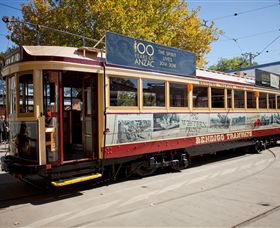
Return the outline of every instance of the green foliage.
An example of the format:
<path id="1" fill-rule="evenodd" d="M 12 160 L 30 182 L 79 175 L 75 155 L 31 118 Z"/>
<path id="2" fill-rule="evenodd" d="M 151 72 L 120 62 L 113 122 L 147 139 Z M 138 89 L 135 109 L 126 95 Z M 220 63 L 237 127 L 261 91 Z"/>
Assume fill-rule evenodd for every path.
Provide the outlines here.
<path id="1" fill-rule="evenodd" d="M 251 61 L 244 59 L 246 58 L 240 57 L 234 57 L 229 59 L 223 58 L 221 58 L 216 65 L 213 65 L 208 68 L 211 70 L 220 71 L 224 71 L 237 69 L 245 67 L 249 67 L 251 65 L 250 62 Z M 252 65 L 257 65 L 257 63 L 255 61 Z"/>
<path id="2" fill-rule="evenodd" d="M 83 35 L 98 40 L 105 35 L 105 31 L 109 31 L 118 33 L 141 39 L 179 48 L 197 53 L 197 64 L 200 66 L 206 63 L 204 55 L 210 52 L 210 44 L 218 39 L 220 31 L 215 27 L 213 22 L 210 26 L 205 27 L 198 16 L 199 9 L 189 11 L 187 2 L 182 0 L 87 0 L 29 0 L 28 4 L 22 4 L 23 19 L 21 23 L 10 23 L 8 28 L 11 32 L 11 40 L 18 44 L 32 45 L 36 44 L 37 31 L 39 30 L 41 45 L 56 45 L 79 46 L 83 45 L 82 40 L 79 38 L 51 31 L 36 25 L 38 24 L 77 34 Z M 87 43 L 88 47 L 94 43 Z"/>

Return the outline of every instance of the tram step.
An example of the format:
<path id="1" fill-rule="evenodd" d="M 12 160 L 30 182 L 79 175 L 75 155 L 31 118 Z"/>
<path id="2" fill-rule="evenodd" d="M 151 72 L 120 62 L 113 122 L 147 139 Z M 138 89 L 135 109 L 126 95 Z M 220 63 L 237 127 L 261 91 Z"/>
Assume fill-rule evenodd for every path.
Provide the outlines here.
<path id="1" fill-rule="evenodd" d="M 56 187 L 60 187 L 73 184 L 81 182 L 90 180 L 94 179 L 99 178 L 103 175 L 99 173 L 97 173 L 95 174 L 88 175 L 76 177 L 66 179 L 62 179 L 57 181 L 52 181 L 51 184 Z"/>

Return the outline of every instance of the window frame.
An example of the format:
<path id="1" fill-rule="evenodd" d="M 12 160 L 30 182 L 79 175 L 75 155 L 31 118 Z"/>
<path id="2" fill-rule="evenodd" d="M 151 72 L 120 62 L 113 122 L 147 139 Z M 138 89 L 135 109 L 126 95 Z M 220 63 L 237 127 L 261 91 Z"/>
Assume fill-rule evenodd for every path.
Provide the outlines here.
<path id="1" fill-rule="evenodd" d="M 244 90 L 237 88 L 238 89 L 233 89 L 233 100 L 234 100 L 233 104 L 233 108 L 238 110 L 245 109 L 246 107 L 246 103 L 245 90 Z M 243 105 L 244 103 L 243 107 L 236 107 L 236 91 L 240 91 L 243 92 Z"/>
<path id="2" fill-rule="evenodd" d="M 259 92 L 259 97 L 258 106 L 260 110 L 267 110 L 268 108 L 268 93 L 266 92 Z M 266 107 L 265 108 L 261 107 L 260 106 L 260 100 L 261 94 L 265 94 L 266 96 L 266 101 L 265 104 L 266 102 Z"/>
<path id="3" fill-rule="evenodd" d="M 179 82 L 169 81 L 168 86 L 168 96 L 165 97 L 168 97 L 169 101 L 169 108 L 172 109 L 189 109 L 190 107 L 189 101 L 190 93 L 188 90 L 188 84 L 186 83 Z M 172 106 L 171 103 L 171 84 L 173 84 L 185 86 L 185 88 L 186 94 L 185 92 L 186 97 L 185 98 L 186 106 Z"/>
<path id="4" fill-rule="evenodd" d="M 211 109 L 215 109 L 220 110 L 226 109 L 226 101 L 225 92 L 225 88 L 223 87 L 210 87 L 211 93 Z M 223 107 L 213 107 L 213 89 L 222 90 L 223 90 Z"/>
<path id="5" fill-rule="evenodd" d="M 169 92 L 167 93 L 167 89 L 169 91 L 169 90 L 168 81 L 163 79 L 155 79 L 145 78 L 141 78 L 141 96 L 142 101 L 141 104 L 141 108 L 144 109 L 150 109 L 155 108 L 153 109 L 158 109 L 162 110 L 163 109 L 167 109 L 167 105 L 169 97 Z M 144 104 L 144 81 L 155 81 L 164 83 L 164 105 L 162 106 L 154 105 L 156 106 L 149 106 Z"/>
<path id="6" fill-rule="evenodd" d="M 206 110 L 206 109 L 208 110 L 210 108 L 209 103 L 209 92 L 210 88 L 209 86 L 199 85 L 194 84 L 193 86 L 192 93 L 192 108 L 195 109 L 199 109 Z M 206 101 L 207 106 L 200 107 L 193 105 L 195 104 L 194 99 L 194 92 L 195 88 L 199 88 L 198 87 L 202 88 L 206 88 L 207 90 L 207 103 Z"/>
<path id="7" fill-rule="evenodd" d="M 255 91 L 253 91 L 249 90 L 251 91 L 246 91 L 246 108 L 251 110 L 256 109 L 257 109 L 257 97 L 255 95 Z M 255 102 L 255 107 L 248 107 L 248 93 L 252 93 L 252 97 L 254 98 Z"/>
<path id="8" fill-rule="evenodd" d="M 276 110 L 277 106 L 276 98 L 276 94 L 272 93 L 268 93 L 268 109 L 275 110 Z M 273 108 L 270 107 L 270 95 L 273 95 L 274 97 L 274 103 L 275 107 Z"/>
<path id="9" fill-rule="evenodd" d="M 108 92 L 107 95 L 107 107 L 112 110 L 139 110 L 140 106 L 140 90 L 141 88 L 140 83 L 141 79 L 140 77 L 136 77 L 123 75 L 108 75 L 107 78 Z M 136 97 L 137 95 L 136 101 L 137 105 L 135 106 L 111 106 L 111 78 L 119 78 L 128 79 L 132 79 L 136 80 L 136 87 L 137 85 L 136 92 Z"/>
<path id="10" fill-rule="evenodd" d="M 18 117 L 34 117 L 36 112 L 35 98 L 36 90 L 35 85 L 35 81 L 34 72 L 32 71 L 27 71 L 25 72 L 21 72 L 17 74 L 16 79 L 16 112 Z M 19 85 L 20 81 L 20 77 L 25 76 L 23 75 L 28 75 L 29 73 L 32 77 L 33 91 L 33 112 L 20 112 L 20 89 Z"/>

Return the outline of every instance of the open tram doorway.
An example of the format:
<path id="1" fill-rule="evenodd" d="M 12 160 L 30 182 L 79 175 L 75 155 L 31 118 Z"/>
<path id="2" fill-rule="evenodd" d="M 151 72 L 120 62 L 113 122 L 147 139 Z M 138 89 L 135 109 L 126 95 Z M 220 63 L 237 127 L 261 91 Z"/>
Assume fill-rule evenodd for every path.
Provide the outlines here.
<path id="1" fill-rule="evenodd" d="M 49 71 L 44 73 L 44 89 L 49 96 L 43 96 L 49 98 L 44 102 L 45 114 L 46 120 L 51 116 L 55 121 L 56 123 L 53 128 L 49 128 L 47 121 L 46 121 L 46 147 L 48 155 L 47 157 L 49 162 L 54 162 L 58 161 L 63 162 L 75 161 L 83 159 L 93 159 L 97 158 L 97 125 L 98 121 L 97 112 L 97 75 L 88 73 L 70 71 L 54 72 Z M 55 148 L 49 146 L 48 140 L 48 135 L 53 135 L 55 142 Z M 45 105 L 54 103 L 50 112 L 50 105 Z M 56 134 L 52 134 L 53 130 Z M 52 156 L 56 153 L 56 156 Z M 51 132 L 50 134 L 47 131 Z"/>
<path id="2" fill-rule="evenodd" d="M 96 158 L 97 146 L 97 112 L 96 108 L 97 90 L 97 75 L 87 73 L 68 71 L 62 73 L 62 92 L 63 90 L 62 98 L 63 106 L 62 104 L 63 116 L 63 141 L 64 161 L 78 160 L 88 158 Z"/>

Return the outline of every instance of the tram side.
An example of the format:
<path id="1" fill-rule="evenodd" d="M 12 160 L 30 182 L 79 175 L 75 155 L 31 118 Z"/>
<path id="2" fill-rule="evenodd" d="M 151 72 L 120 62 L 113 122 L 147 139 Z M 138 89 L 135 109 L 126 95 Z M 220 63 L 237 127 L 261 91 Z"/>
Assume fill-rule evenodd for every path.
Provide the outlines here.
<path id="1" fill-rule="evenodd" d="M 201 155 L 234 148 L 253 146 L 256 151 L 260 151 L 267 145 L 275 143 L 280 134 L 280 95 L 279 90 L 259 87 L 245 81 L 239 81 L 233 76 L 215 73 L 212 78 L 201 72 L 195 77 L 178 76 L 166 73 L 159 73 L 122 67 L 107 66 L 98 54 L 74 48 L 60 47 L 39 47 L 24 47 L 20 52 L 24 55 L 16 62 L 7 64 L 3 71 L 7 85 L 7 111 L 10 128 L 9 154 L 2 158 L 1 165 L 3 170 L 19 177 L 25 177 L 37 175 L 56 186 L 61 186 L 104 176 L 116 176 L 120 169 L 125 169 L 125 173 L 145 176 L 154 172 L 157 168 L 170 166 L 176 170 L 188 167 L 192 156 Z"/>
<path id="2" fill-rule="evenodd" d="M 233 76 L 223 75 L 216 72 L 216 76 L 222 76 L 228 80 L 219 80 L 205 77 L 185 78 L 168 75 L 160 75 L 154 76 L 142 73 L 132 73 L 120 76 L 115 76 L 113 71 L 107 75 L 107 120 L 106 127 L 108 131 L 106 137 L 106 159 L 115 159 L 141 156 L 137 164 L 142 170 L 146 169 L 150 174 L 151 166 L 158 167 L 171 166 L 177 169 L 187 167 L 192 156 L 214 153 L 219 151 L 251 146 L 252 150 L 259 152 L 268 146 L 276 143 L 280 134 L 280 117 L 279 113 L 280 105 L 279 92 L 275 89 L 258 87 L 251 83 L 237 81 Z"/>

